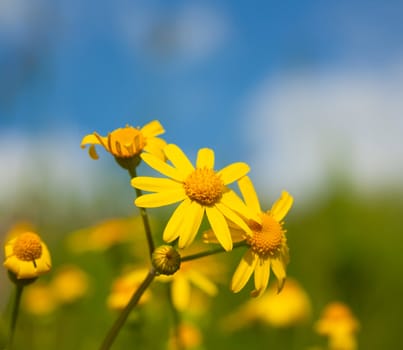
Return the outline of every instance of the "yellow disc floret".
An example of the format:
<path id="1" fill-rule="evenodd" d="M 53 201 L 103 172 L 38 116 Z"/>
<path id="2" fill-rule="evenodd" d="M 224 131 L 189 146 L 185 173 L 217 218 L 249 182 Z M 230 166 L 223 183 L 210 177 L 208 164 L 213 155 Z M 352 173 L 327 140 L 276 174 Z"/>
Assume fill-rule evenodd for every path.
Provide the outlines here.
<path id="1" fill-rule="evenodd" d="M 26 232 L 17 237 L 14 244 L 13 248 L 13 252 L 17 258 L 23 261 L 34 261 L 35 259 L 39 259 L 42 255 L 42 246 L 40 238 L 37 234 L 30 232 Z"/>
<path id="2" fill-rule="evenodd" d="M 146 141 L 141 131 L 137 128 L 132 127 L 127 125 L 125 128 L 120 128 L 115 130 L 108 135 L 108 147 L 110 152 L 116 157 L 132 157 L 141 153 L 145 147 Z"/>
<path id="3" fill-rule="evenodd" d="M 225 187 L 223 182 L 213 169 L 205 168 L 197 168 L 190 174 L 184 182 L 184 187 L 186 195 L 191 199 L 203 205 L 212 205 L 219 201 L 221 198 Z"/>
<path id="4" fill-rule="evenodd" d="M 247 242 L 251 247 L 252 250 L 262 258 L 273 257 L 279 253 L 284 240 L 284 231 L 281 224 L 274 219 L 270 214 L 262 213 L 261 217 L 262 219 L 262 225 L 252 221 L 248 224 L 251 229 L 253 234 L 247 237 Z"/>

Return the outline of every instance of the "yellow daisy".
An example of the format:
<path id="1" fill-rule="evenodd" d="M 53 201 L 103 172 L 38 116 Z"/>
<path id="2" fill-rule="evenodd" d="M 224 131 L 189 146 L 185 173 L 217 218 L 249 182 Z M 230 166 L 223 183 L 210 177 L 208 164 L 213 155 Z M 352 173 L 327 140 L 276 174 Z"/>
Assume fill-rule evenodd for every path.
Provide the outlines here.
<path id="1" fill-rule="evenodd" d="M 163 134 L 165 131 L 161 124 L 156 120 L 147 124 L 141 128 L 129 126 L 129 125 L 123 128 L 119 128 L 111 132 L 105 137 L 102 136 L 95 132 L 84 137 L 81 142 L 81 147 L 84 148 L 89 144 L 89 155 L 94 159 L 98 159 L 99 157 L 95 149 L 95 145 L 101 145 L 110 153 L 118 159 L 123 159 L 136 157 L 143 151 L 151 153 L 162 159 L 164 158 L 162 149 L 166 144 L 166 142 L 157 136 Z"/>
<path id="2" fill-rule="evenodd" d="M 131 182 L 132 186 L 139 189 L 156 193 L 139 196 L 135 201 L 135 206 L 147 208 L 164 206 L 181 201 L 182 202 L 174 212 L 167 224 L 163 233 L 163 239 L 167 242 L 171 242 L 179 237 L 179 248 L 187 247 L 192 243 L 198 231 L 205 213 L 220 244 L 228 251 L 232 249 L 232 241 L 230 232 L 226 218 L 240 226 L 247 232 L 251 233 L 250 229 L 241 217 L 240 213 L 247 217 L 249 211 L 240 198 L 227 185 L 239 179 L 249 171 L 249 166 L 244 163 L 234 163 L 218 171 L 214 170 L 214 151 L 207 148 L 199 149 L 195 167 L 179 147 L 173 144 L 169 144 L 164 149 L 165 156 L 171 162 L 172 166 L 162 161 L 154 155 L 144 153 L 140 156 L 150 167 L 170 178 L 139 177 L 133 178 Z"/>
<path id="3" fill-rule="evenodd" d="M 47 273 L 51 268 L 51 258 L 47 247 L 37 234 L 32 232 L 24 232 L 13 238 L 8 241 L 5 246 L 5 258 L 4 266 L 15 275 L 17 279 L 28 279 L 35 278 L 42 274 Z"/>
<path id="4" fill-rule="evenodd" d="M 292 196 L 286 192 L 282 192 L 280 199 L 275 202 L 270 210 L 263 212 L 253 185 L 249 178 L 246 176 L 238 181 L 239 187 L 248 208 L 260 216 L 261 222 L 259 223 L 253 220 L 248 220 L 249 231 L 245 231 L 242 227 L 238 227 L 232 224 L 230 226 L 232 236 L 234 241 L 244 241 L 250 247 L 244 255 L 233 276 L 230 287 L 233 292 L 239 292 L 246 284 L 254 272 L 254 278 L 255 290 L 250 294 L 253 296 L 259 296 L 265 291 L 268 284 L 271 268 L 278 280 L 278 290 L 280 291 L 284 284 L 286 276 L 286 266 L 289 259 L 285 233 L 283 226 L 282 220 L 292 206 L 293 200 Z M 205 232 L 205 241 L 210 242 L 214 241 L 209 232 Z"/>
<path id="5" fill-rule="evenodd" d="M 182 312 L 187 311 L 185 310 L 197 311 L 197 307 L 193 303 L 197 302 L 196 291 L 201 291 L 205 295 L 212 297 L 216 296 L 218 292 L 217 282 L 223 277 L 224 273 L 222 266 L 216 258 L 212 256 L 197 260 L 187 261 L 181 265 L 180 269 L 174 274 L 170 276 L 164 275 L 157 276 L 156 280 L 162 282 L 171 282 L 171 292 L 172 302 L 176 309 Z M 206 302 L 203 302 L 203 308 L 206 309 Z"/>
<path id="6" fill-rule="evenodd" d="M 117 310 L 122 310 L 128 303 L 133 295 L 139 287 L 147 274 L 147 268 L 140 268 L 126 273 L 115 279 L 113 283 L 112 288 L 109 295 L 107 299 L 107 305 L 110 309 Z M 141 297 L 138 304 L 141 305 L 148 301 L 151 296 L 151 292 L 147 289 Z"/>
<path id="7" fill-rule="evenodd" d="M 335 301 L 328 304 L 324 309 L 321 317 L 316 323 L 314 327 L 318 334 L 328 336 L 329 342 L 329 349 L 334 350 L 353 350 L 357 349 L 356 333 L 359 329 L 359 323 L 348 306 L 340 301 Z"/>
<path id="8" fill-rule="evenodd" d="M 229 331 L 236 331 L 239 329 L 252 326 L 257 322 L 263 323 L 273 327 L 283 328 L 290 327 L 306 323 L 310 319 L 311 313 L 311 302 L 306 292 L 296 280 L 288 278 L 281 293 L 277 293 L 276 287 L 270 286 L 264 294 L 259 298 L 254 298 L 249 300 L 234 312 L 224 319 L 222 327 Z"/>

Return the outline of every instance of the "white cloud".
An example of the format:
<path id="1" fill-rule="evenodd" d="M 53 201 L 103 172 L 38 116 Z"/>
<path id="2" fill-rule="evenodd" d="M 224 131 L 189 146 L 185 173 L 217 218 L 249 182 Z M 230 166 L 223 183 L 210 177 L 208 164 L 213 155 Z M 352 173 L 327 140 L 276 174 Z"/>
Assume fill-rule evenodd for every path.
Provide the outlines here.
<path id="1" fill-rule="evenodd" d="M 403 64 L 397 64 L 375 70 L 366 69 L 346 68 L 292 72 L 266 80 L 256 89 L 248 101 L 245 122 L 248 129 L 248 139 L 251 151 L 252 176 L 261 188 L 278 191 L 284 188 L 299 194 L 308 194 L 315 190 L 322 190 L 334 170 L 352 180 L 357 189 L 367 189 L 401 181 L 403 172 L 403 101 L 401 93 L 403 89 Z"/>
<path id="2" fill-rule="evenodd" d="M 80 148 L 80 137 L 70 132 L 49 132 L 44 136 L 31 136 L 15 131 L 3 131 L 0 135 L 0 163 L 2 167 L 0 174 L 0 185 L 1 201 L 0 205 L 3 217 L 13 213 L 17 206 L 22 203 L 28 206 L 36 205 L 36 203 L 28 203 L 26 199 L 38 198 L 40 200 L 45 200 L 61 209 L 65 204 L 73 199 L 78 200 L 87 205 L 92 199 L 101 186 L 97 185 L 106 177 L 98 170 L 98 175 L 94 166 L 86 151 Z M 96 177 L 101 181 L 92 181 Z"/>

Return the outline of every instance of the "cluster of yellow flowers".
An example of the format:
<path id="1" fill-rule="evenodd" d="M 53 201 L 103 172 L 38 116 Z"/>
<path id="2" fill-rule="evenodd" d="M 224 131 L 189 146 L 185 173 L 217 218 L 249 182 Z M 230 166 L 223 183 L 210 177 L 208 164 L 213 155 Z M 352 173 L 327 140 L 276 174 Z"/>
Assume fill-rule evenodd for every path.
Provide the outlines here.
<path id="1" fill-rule="evenodd" d="M 74 232 L 67 243 L 74 251 L 91 250 L 106 250 L 110 245 L 125 243 L 133 239 L 133 233 L 141 220 L 143 224 L 149 253 L 149 269 L 140 267 L 116 278 L 106 304 L 111 308 L 122 311 L 100 349 L 109 349 L 132 308 L 147 301 L 151 295 L 148 286 L 155 278 L 161 282 L 170 282 L 171 305 L 178 311 L 183 312 L 189 307 L 191 286 L 196 286 L 207 295 L 214 296 L 218 291 L 216 284 L 208 278 L 212 271 L 219 272 L 219 266 L 204 264 L 204 272 L 197 263 L 197 259 L 222 252 L 230 253 L 234 248 L 245 247 L 245 252 L 233 274 L 230 284 L 231 291 L 237 293 L 245 287 L 253 274 L 254 288 L 249 295 L 260 298 L 253 299 L 225 320 L 226 330 L 235 330 L 252 321 L 260 320 L 276 327 L 284 327 L 306 321 L 310 317 L 311 307 L 308 296 L 299 284 L 292 279 L 285 284 L 289 252 L 283 220 L 293 204 L 293 197 L 284 190 L 268 211 L 263 209 L 252 181 L 248 176 L 250 169 L 245 162 L 237 162 L 216 170 L 214 150 L 207 148 L 198 150 L 196 159 L 193 163 L 178 145 L 167 142 L 159 137 L 165 130 L 158 121 L 152 121 L 141 128 L 128 126 L 114 130 L 104 137 L 95 132 L 84 137 L 81 143 L 82 149 L 89 145 L 89 154 L 94 160 L 99 158 L 94 146 L 101 146 L 112 155 L 120 166 L 129 172 L 131 179 L 130 183 L 137 193 L 134 203 L 140 210 L 140 216 L 129 220 L 115 219 L 106 220 L 92 227 Z M 10 278 L 20 289 L 51 269 L 51 258 L 47 246 L 32 229 L 11 234 L 5 246 L 5 258 L 4 265 L 9 271 Z M 33 313 L 47 312 L 54 309 L 55 305 L 79 298 L 88 290 L 88 281 L 80 271 L 70 269 L 49 284 L 39 284 L 26 295 L 27 300 L 33 295 L 37 303 L 27 303 L 27 307 L 34 305 Z M 354 332 L 358 329 L 358 323 L 346 307 L 336 304 L 325 312 L 314 328 L 320 334 L 329 336 L 331 349 L 355 350 Z M 179 203 L 164 226 L 161 237 L 165 244 L 156 248 L 146 209 L 166 206 Z M 180 323 L 169 344 L 172 348 L 177 344 L 200 343 L 201 335 L 193 325 Z M 137 175 L 137 168 L 142 162 L 159 174 L 154 177 Z M 266 294 L 271 272 L 277 277 L 277 288 L 271 286 Z M 204 223 L 210 225 L 199 235 Z M 84 237 L 88 244 L 84 247 L 80 243 Z M 11 324 L 15 325 L 16 313 Z"/>
<path id="2" fill-rule="evenodd" d="M 258 296 L 264 292 L 268 284 L 271 269 L 279 281 L 280 291 L 286 278 L 286 266 L 288 262 L 288 249 L 282 221 L 293 204 L 293 197 L 285 191 L 269 210 L 263 211 L 254 187 L 247 174 L 250 169 L 246 163 L 240 162 L 231 164 L 219 170 L 215 170 L 215 152 L 208 148 L 203 148 L 198 151 L 195 165 L 176 144 L 167 144 L 158 136 L 165 132 L 159 121 L 152 121 L 141 129 L 128 126 L 116 130 L 103 137 L 96 133 L 83 137 L 82 148 L 89 144 L 89 153 L 92 158 L 98 159 L 94 145 L 100 145 L 113 155 L 118 162 L 125 167 L 139 164 L 141 160 L 165 177 L 154 177 L 132 176 L 131 185 L 137 189 L 152 193 L 137 196 L 134 204 L 141 208 L 154 208 L 181 202 L 165 226 L 162 239 L 168 243 L 177 242 L 179 248 L 186 248 L 192 244 L 200 228 L 203 218 L 206 216 L 212 229 L 204 233 L 205 241 L 209 243 L 218 243 L 227 251 L 231 251 L 235 242 L 242 242 L 249 247 L 234 274 L 231 284 L 231 291 L 239 292 L 246 284 L 254 272 L 255 287 L 251 295 Z M 235 182 L 238 183 L 242 198 L 228 186 Z"/>

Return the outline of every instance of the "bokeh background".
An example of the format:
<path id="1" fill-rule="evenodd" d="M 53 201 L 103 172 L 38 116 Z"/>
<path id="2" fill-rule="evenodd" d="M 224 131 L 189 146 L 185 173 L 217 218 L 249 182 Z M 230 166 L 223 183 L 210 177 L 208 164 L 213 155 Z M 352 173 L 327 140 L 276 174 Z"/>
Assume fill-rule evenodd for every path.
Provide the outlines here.
<path id="1" fill-rule="evenodd" d="M 166 129 L 165 140 L 179 144 L 192 159 L 201 146 L 215 149 L 218 167 L 237 161 L 246 161 L 251 167 L 250 175 L 268 208 L 284 188 L 295 196 L 295 204 L 287 222 L 291 261 L 288 272 L 304 286 L 312 301 L 311 323 L 304 326 L 304 336 L 292 344 L 283 341 L 290 336 L 267 325 L 248 328 L 229 339 L 214 323 L 248 298 L 247 292 L 235 296 L 228 293 L 225 279 L 211 311 L 211 322 L 202 325 L 205 348 L 260 348 L 265 344 L 303 350 L 316 345 L 322 340 L 313 334 L 312 325 L 327 302 L 340 299 L 348 304 L 361 323 L 358 342 L 361 349 L 397 348 L 401 342 L 401 318 L 403 292 L 401 244 L 403 203 L 403 29 L 401 1 L 255 1 L 152 1 L 0 0 L 0 225 L 2 241 L 12 225 L 23 220 L 31 222 L 40 229 L 52 249 L 55 267 L 66 262 L 79 264 L 92 277 L 92 294 L 67 317 L 80 314 L 84 323 L 70 321 L 71 334 L 66 337 L 66 348 L 95 348 L 102 328 L 106 331 L 115 315 L 106 309 L 105 300 L 113 274 L 103 254 L 78 256 L 68 251 L 65 241 L 71 232 L 108 218 L 129 216 L 136 213 L 127 176 L 104 151 L 95 162 L 79 147 L 82 136 L 96 131 L 103 135 L 126 124 L 141 126 L 157 118 Z M 0 301 L 6 315 L 10 288 L 5 271 L 1 276 Z M 157 318 L 145 332 L 167 332 L 164 322 Z M 32 319 L 27 313 L 24 325 L 32 336 Z M 232 269 L 236 266 L 237 258 L 229 258 Z M 68 321 L 53 318 L 52 325 Z"/>

